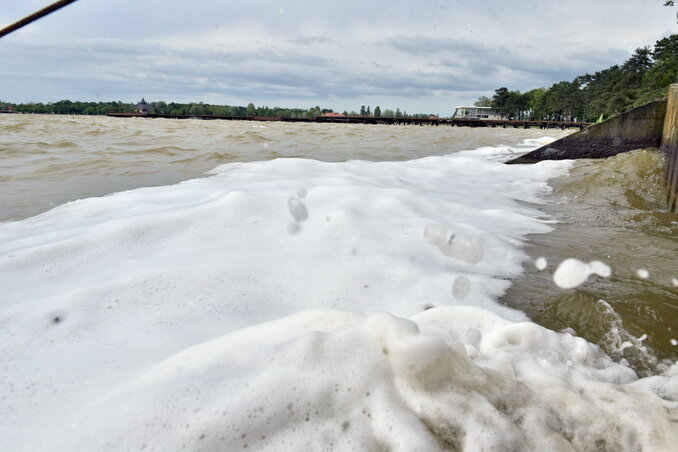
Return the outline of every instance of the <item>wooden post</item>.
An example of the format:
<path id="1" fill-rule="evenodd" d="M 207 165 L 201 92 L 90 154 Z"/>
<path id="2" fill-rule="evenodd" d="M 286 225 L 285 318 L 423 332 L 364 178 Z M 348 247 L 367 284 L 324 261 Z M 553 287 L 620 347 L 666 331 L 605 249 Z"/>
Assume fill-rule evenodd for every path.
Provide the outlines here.
<path id="1" fill-rule="evenodd" d="M 668 210 L 674 212 L 678 212 L 678 110 L 678 83 L 670 85 L 667 101 L 667 105 L 662 134 L 661 148 L 665 155 L 666 161 L 666 171 L 665 175 L 667 191 Z"/>

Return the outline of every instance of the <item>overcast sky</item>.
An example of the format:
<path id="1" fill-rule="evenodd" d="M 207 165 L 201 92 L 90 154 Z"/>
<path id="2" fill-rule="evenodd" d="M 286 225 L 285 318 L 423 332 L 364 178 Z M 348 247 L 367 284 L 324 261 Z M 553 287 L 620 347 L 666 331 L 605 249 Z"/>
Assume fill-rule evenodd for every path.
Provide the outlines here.
<path id="1" fill-rule="evenodd" d="M 315 0 L 239 0 L 81 0 L 0 40 L 0 100 L 15 102 L 48 102 L 62 99 L 135 102 L 141 99 L 240 105 L 248 104 L 306 108 L 317 105 L 338 110 L 359 110 L 361 104 L 417 112 L 449 114 L 454 106 L 467 104 L 501 86 L 524 91 L 623 63 L 638 46 L 653 45 L 656 40 L 677 32 L 676 8 L 663 7 L 663 0 L 407 0 Z M 0 4 L 0 26 L 5 26 L 55 0 L 2 0 Z"/>

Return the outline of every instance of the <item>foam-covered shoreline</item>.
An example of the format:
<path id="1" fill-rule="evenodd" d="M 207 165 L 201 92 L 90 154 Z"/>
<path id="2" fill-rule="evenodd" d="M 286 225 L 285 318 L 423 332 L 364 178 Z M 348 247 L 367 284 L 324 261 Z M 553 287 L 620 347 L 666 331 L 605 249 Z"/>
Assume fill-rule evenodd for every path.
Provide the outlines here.
<path id="1" fill-rule="evenodd" d="M 0 340 L 2 403 L 0 438 L 11 450 L 173 449 L 206 450 L 243 448 L 296 450 L 305 448 L 427 450 L 450 448 L 513 450 L 587 450 L 594 445 L 602 450 L 667 450 L 678 435 L 672 427 L 678 418 L 678 377 L 674 373 L 638 380 L 632 370 L 614 362 L 582 339 L 546 330 L 497 302 L 526 257 L 520 248 L 525 235 L 549 231 L 539 211 L 519 201 L 539 203 L 549 178 L 567 173 L 568 162 L 543 162 L 530 167 L 500 165 L 505 148 L 484 149 L 402 162 L 363 162 L 324 163 L 303 158 L 228 164 L 215 169 L 212 176 L 170 186 L 140 189 L 72 202 L 27 220 L 0 224 L 0 285 L 3 293 Z"/>
<path id="2" fill-rule="evenodd" d="M 586 340 L 548 330 L 530 322 L 510 322 L 482 308 L 461 306 L 433 308 L 408 320 L 384 313 L 362 318 L 346 311 L 306 310 L 289 317 L 251 327 L 190 348 L 158 364 L 148 372 L 97 402 L 58 446 L 86 450 L 390 450 L 527 450 L 670 450 L 675 438 L 676 405 L 675 396 L 677 368 L 668 376 L 638 380 L 631 369 L 613 362 Z"/>

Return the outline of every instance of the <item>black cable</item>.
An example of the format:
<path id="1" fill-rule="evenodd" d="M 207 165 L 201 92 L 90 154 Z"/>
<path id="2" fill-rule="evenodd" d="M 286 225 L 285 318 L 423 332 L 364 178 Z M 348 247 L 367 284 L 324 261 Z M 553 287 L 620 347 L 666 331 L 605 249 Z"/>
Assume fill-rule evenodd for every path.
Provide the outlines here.
<path id="1" fill-rule="evenodd" d="M 78 0 L 60 0 L 18 21 L 0 30 L 0 38 L 51 13 L 66 6 L 71 3 L 72 3 Z"/>

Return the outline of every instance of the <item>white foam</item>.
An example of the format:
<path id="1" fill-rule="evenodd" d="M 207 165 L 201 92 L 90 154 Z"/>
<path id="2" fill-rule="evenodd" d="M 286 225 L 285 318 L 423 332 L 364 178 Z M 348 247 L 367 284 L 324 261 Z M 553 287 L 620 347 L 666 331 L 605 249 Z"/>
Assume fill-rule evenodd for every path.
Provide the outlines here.
<path id="1" fill-rule="evenodd" d="M 141 449 L 146 445 L 163 451 L 184 448 L 191 450 L 313 450 L 327 448 L 342 450 L 549 450 L 555 448 L 585 450 L 592 444 L 604 444 L 612 450 L 667 450 L 676 435 L 672 417 L 661 412 L 676 405 L 642 386 L 632 386 L 635 376 L 629 369 L 613 363 L 591 344 L 566 334 L 561 335 L 530 323 L 511 323 L 483 309 L 470 307 L 433 308 L 408 320 L 378 313 L 363 319 L 341 311 L 313 310 L 223 336 L 173 355 L 85 410 L 75 426 L 55 445 L 67 449 L 76 443 L 82 450 Z"/>
<path id="2" fill-rule="evenodd" d="M 538 257 L 535 261 L 535 266 L 537 270 L 541 271 L 546 269 L 548 265 L 547 259 L 544 257 Z"/>
<path id="3" fill-rule="evenodd" d="M 545 162 L 532 166 L 508 166 L 469 153 L 394 163 L 328 163 L 299 159 L 223 165 L 211 177 L 73 202 L 28 220 L 0 224 L 0 397 L 0 442 L 6 450 L 206 450 L 314 450 L 319 448 L 417 450 L 462 449 L 531 450 L 582 448 L 602 442 L 611 450 L 659 450 L 676 442 L 676 373 L 638 381 L 631 369 L 615 363 L 583 339 L 550 331 L 529 322 L 523 314 L 495 303 L 526 258 L 520 247 L 525 235 L 549 231 L 538 212 L 523 202 L 539 202 L 548 178 L 566 172 L 569 162 Z"/>

